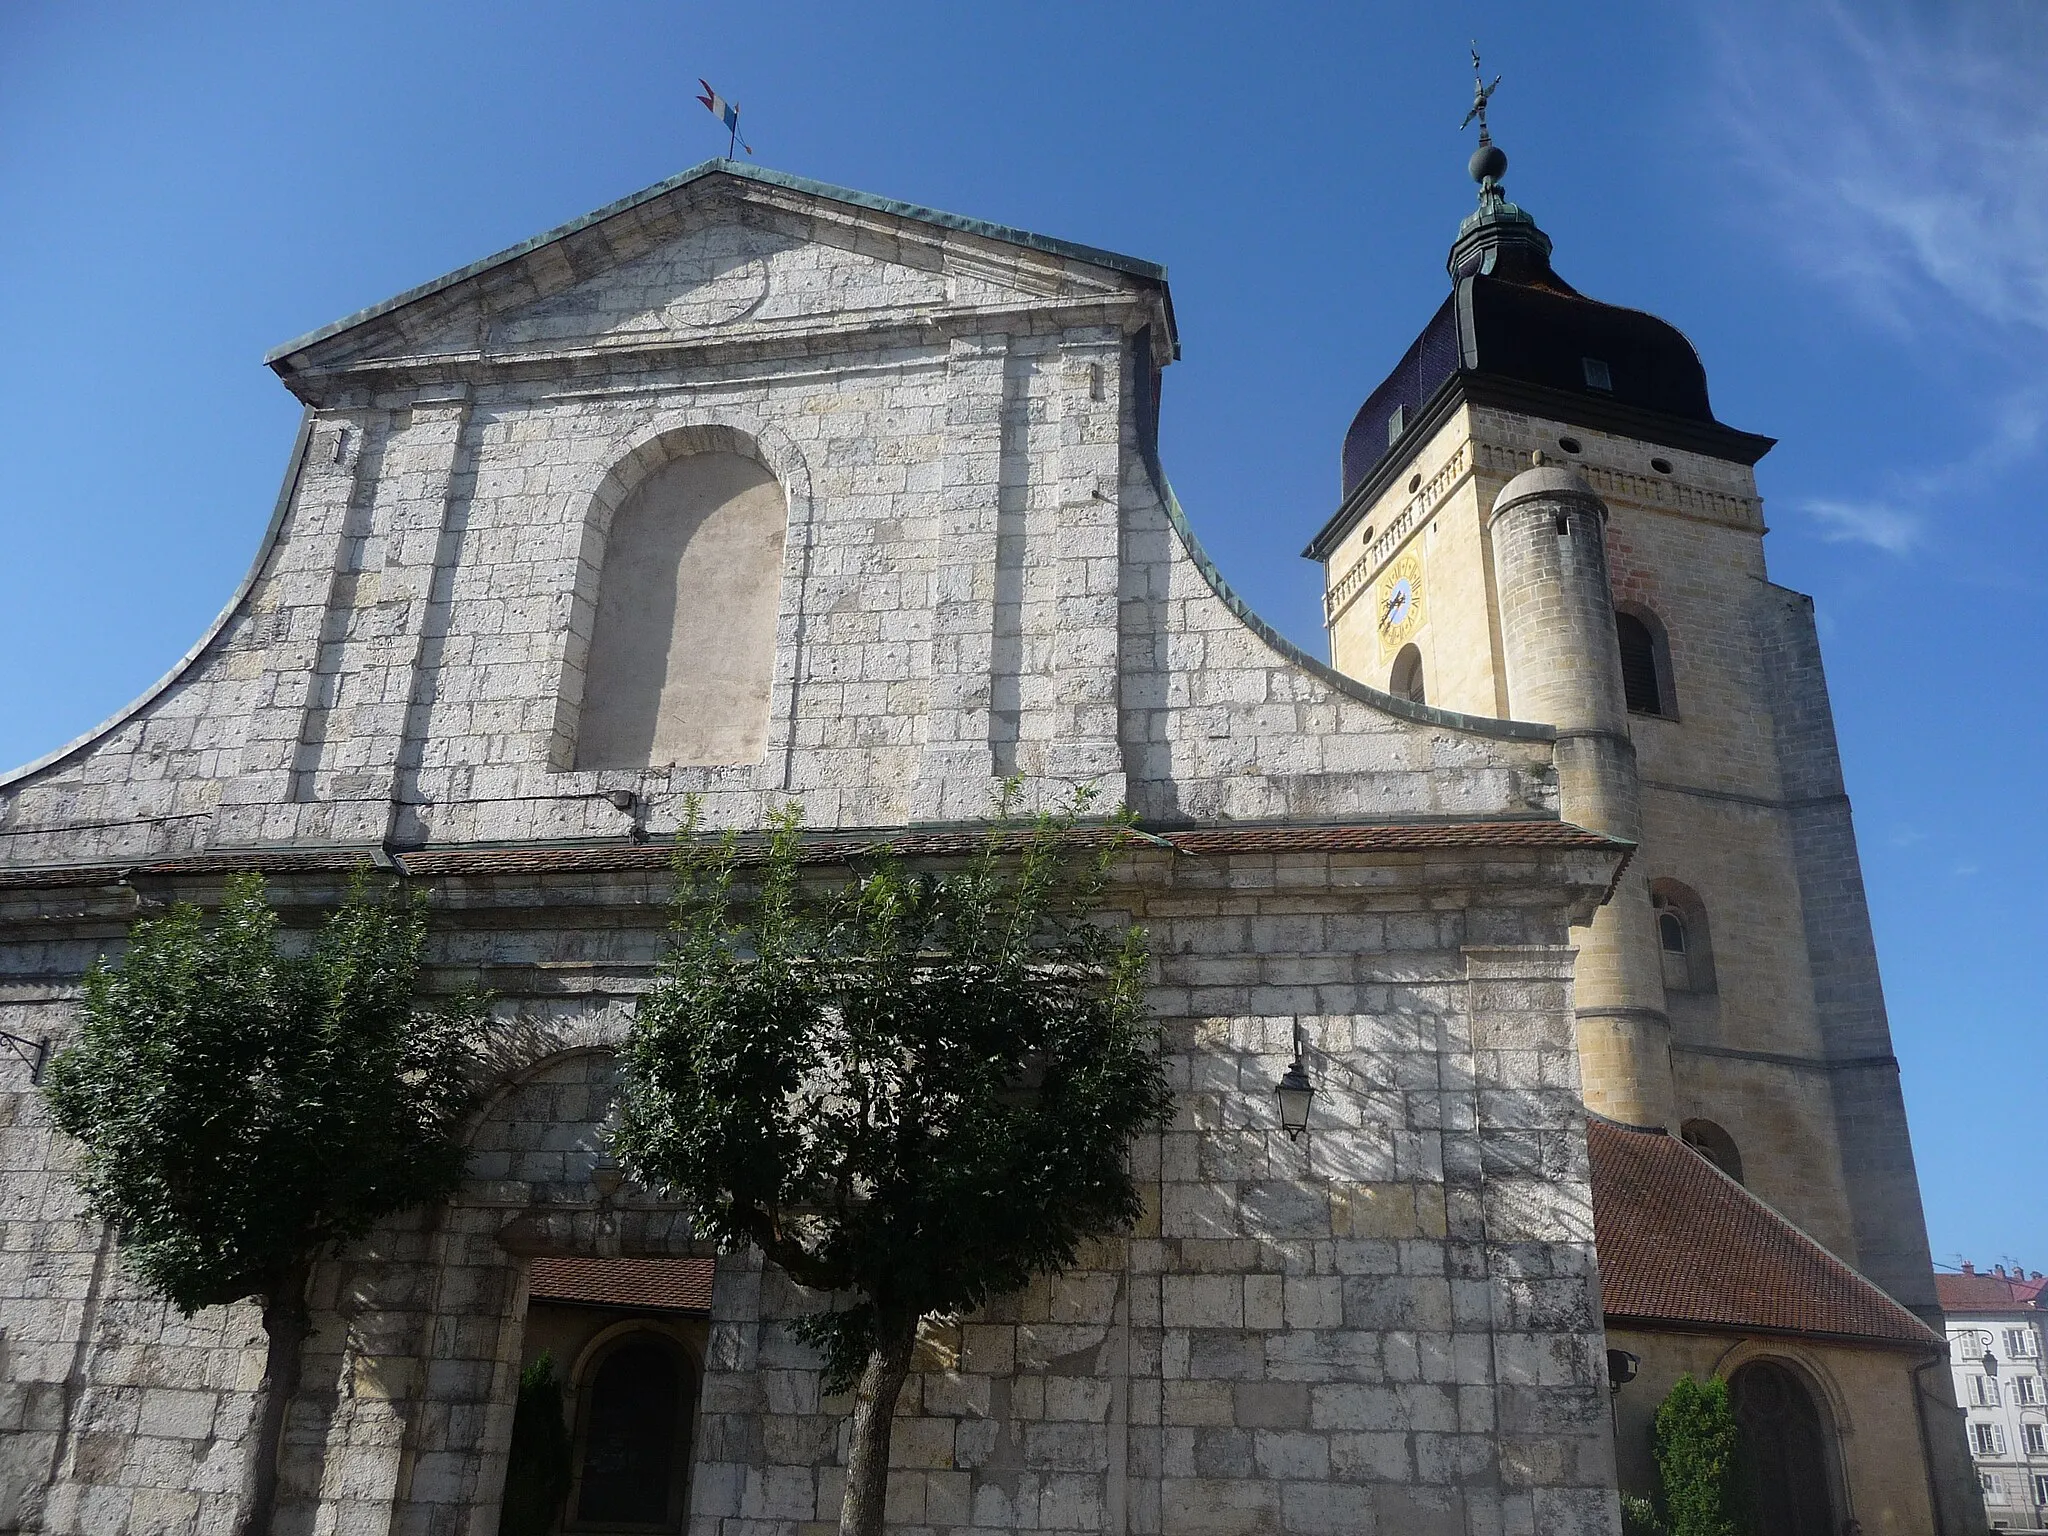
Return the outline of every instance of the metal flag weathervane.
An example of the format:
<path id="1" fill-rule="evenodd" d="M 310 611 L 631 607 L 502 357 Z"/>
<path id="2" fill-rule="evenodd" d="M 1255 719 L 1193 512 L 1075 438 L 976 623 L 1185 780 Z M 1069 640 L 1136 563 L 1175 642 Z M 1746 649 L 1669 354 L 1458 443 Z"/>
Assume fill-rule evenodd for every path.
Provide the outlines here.
<path id="1" fill-rule="evenodd" d="M 751 157 L 754 153 L 750 146 L 738 137 L 739 109 L 736 104 L 727 102 L 701 76 L 699 81 L 705 93 L 697 98 L 714 116 L 719 118 L 729 131 L 728 158 L 732 158 L 734 145 L 745 150 Z"/>

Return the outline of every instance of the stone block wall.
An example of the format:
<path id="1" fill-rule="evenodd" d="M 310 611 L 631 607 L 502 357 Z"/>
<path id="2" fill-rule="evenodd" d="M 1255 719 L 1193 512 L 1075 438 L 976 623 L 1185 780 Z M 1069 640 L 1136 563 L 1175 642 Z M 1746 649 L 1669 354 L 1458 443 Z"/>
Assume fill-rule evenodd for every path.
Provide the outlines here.
<path id="1" fill-rule="evenodd" d="M 1135 1151 L 1148 1212 L 1134 1232 L 1093 1246 L 1075 1271 L 928 1330 L 898 1428 L 890 1521 L 904 1532 L 1610 1531 L 1613 1513 L 1585 1152 L 1573 1050 L 1565 903 L 1597 895 L 1611 855 L 1141 855 L 1116 898 L 1152 935 L 1155 1011 L 1177 1103 L 1173 1125 Z M 591 1181 L 612 1086 L 611 1051 L 661 946 L 662 880 L 561 875 L 445 882 L 434 887 L 434 984 L 497 990 L 499 1090 L 479 1116 L 466 1189 L 448 1208 L 409 1216 L 322 1265 L 315 1278 L 316 1329 L 288 1430 L 283 1532 L 493 1532 L 521 1351 L 525 1257 L 540 1252 L 646 1255 L 699 1253 L 679 1212 L 631 1186 L 601 1201 Z M 80 1220 L 34 1098 L 10 1093 L 0 1280 L 9 1368 L 4 1503 L 20 1531 L 69 1536 L 221 1531 L 231 1518 L 261 1341 L 252 1308 L 214 1309 L 184 1323 L 135 1291 L 102 1233 Z M 697 1536 L 821 1536 L 837 1518 L 847 1403 L 821 1396 L 815 1360 L 781 1323 L 820 1302 L 747 1255 L 726 1256 L 718 1273 L 696 1432 L 690 1529 Z M 1278 1131 L 1273 1090 L 1300 1027 L 1318 1092 L 1310 1133 L 1297 1144 Z M 339 893 L 332 881 L 278 881 L 279 900 L 303 922 Z M 33 1022 L 63 1031 L 76 977 Z"/>
<path id="2" fill-rule="evenodd" d="M 301 350 L 279 365 L 310 408 L 270 541 L 223 622 L 165 687 L 82 745 L 0 783 L 0 865 L 133 857 L 280 842 L 399 845 L 669 831 L 694 794 L 709 825 L 752 826 L 788 798 L 817 826 L 873 827 L 980 817 L 998 780 L 1021 773 L 1028 803 L 1050 802 L 1083 783 L 1169 819 L 1535 814 L 1554 811 L 1547 742 L 1469 721 L 1455 728 L 1332 683 L 1245 622 L 1165 513 L 1146 460 L 1137 403 L 1167 327 L 1157 284 L 897 218 L 698 187 L 625 223 L 582 231 L 573 274 L 546 249 Z M 766 750 L 758 760 L 721 766 L 573 770 L 577 712 L 611 515 L 636 486 L 680 451 L 746 451 L 775 476 L 789 504 Z M 694 273 L 699 287 L 655 299 Z"/>

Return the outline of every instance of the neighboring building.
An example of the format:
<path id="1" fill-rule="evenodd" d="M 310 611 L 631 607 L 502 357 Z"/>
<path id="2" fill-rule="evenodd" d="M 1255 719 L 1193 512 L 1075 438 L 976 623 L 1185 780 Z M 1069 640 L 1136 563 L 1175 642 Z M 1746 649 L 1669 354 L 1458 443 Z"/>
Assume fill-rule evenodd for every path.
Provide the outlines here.
<path id="1" fill-rule="evenodd" d="M 86 969 L 141 915 L 259 869 L 294 922 L 312 919 L 364 861 L 413 883 L 431 902 L 431 986 L 489 988 L 505 1028 L 464 1189 L 319 1266 L 304 1381 L 286 1429 L 285 1530 L 484 1536 L 495 1528 L 519 1369 L 545 1346 L 563 1363 L 577 1459 L 572 1526 L 720 1536 L 826 1536 L 840 1496 L 843 1413 L 781 1321 L 819 1304 L 750 1255 L 710 1256 L 672 1205 L 620 1181 L 601 1148 L 617 1041 L 664 943 L 670 836 L 693 796 L 710 826 L 751 829 L 794 800 L 820 867 L 887 845 L 913 864 L 958 858 L 1008 776 L 1038 805 L 1086 783 L 1133 807 L 1149 837 L 1119 876 L 1115 905 L 1148 928 L 1175 1123 L 1135 1149 L 1149 1214 L 1071 1273 L 927 1334 L 897 1433 L 890 1520 L 901 1531 L 1612 1536 L 1619 1526 L 1607 1346 L 1643 1357 L 1620 1401 L 1624 1479 L 1640 1480 L 1642 1416 L 1676 1369 L 1734 1370 L 1751 1441 L 1772 1447 L 1766 1534 L 1963 1532 L 1941 1447 L 1969 1474 L 1947 1395 L 1920 1216 L 1806 605 L 1762 582 L 1748 436 L 1630 396 L 1634 365 L 1680 362 L 1656 321 L 1619 329 L 1576 395 L 1545 383 L 1482 398 L 1483 369 L 1366 428 L 1418 466 L 1360 464 L 1333 547 L 1392 547 L 1386 623 L 1416 652 L 1393 695 L 1308 659 L 1248 614 L 1195 544 L 1157 458 L 1160 375 L 1178 350 L 1163 269 L 1143 261 L 719 161 L 305 337 L 271 359 L 307 410 L 276 514 L 248 579 L 192 654 L 129 711 L 0 783 L 0 1030 L 65 1038 Z M 1 1531 L 84 1536 L 213 1531 L 233 1523 L 260 1347 L 248 1306 L 181 1317 L 133 1284 L 112 1233 L 84 1220 L 39 1102 L 13 1076 L 0 1120 Z M 1522 323 L 1545 304 L 1579 368 L 1576 323 L 1615 315 L 1545 278 L 1548 243 L 1489 186 L 1452 309 Z M 1657 786 L 1633 766 L 1642 658 L 1622 666 L 1603 540 L 1662 629 L 1687 737 L 1663 742 Z M 1319 1089 L 1307 1138 L 1282 1134 L 1271 1093 L 1301 1036 Z M 1578 471 L 1518 465 L 1560 436 L 1583 436 L 1614 517 Z M 1333 597 L 1341 666 L 1366 643 Z M 1624 449 L 1684 465 L 1622 476 Z"/>
<path id="2" fill-rule="evenodd" d="M 1937 1274 L 1936 1286 L 1945 1313 L 1956 1397 L 1966 1410 L 1968 1439 L 1990 1523 L 1995 1530 L 2048 1532 L 2048 1352 L 2048 1308 L 2044 1308 L 2044 1274 L 1995 1265 L 1987 1274 L 1966 1263 L 1958 1274 Z"/>
<path id="3" fill-rule="evenodd" d="M 1764 1532 L 1827 1532 L 1852 1516 L 1871 1531 L 1968 1518 L 1968 1482 L 1938 1355 L 1940 1312 L 1810 599 L 1768 580 L 1754 467 L 1773 440 L 1726 426 L 1712 413 L 1705 371 L 1686 337 L 1662 319 L 1584 297 L 1551 266 L 1552 240 L 1503 193 L 1504 158 L 1481 122 L 1479 208 L 1463 221 L 1448 257 L 1451 293 L 1357 414 L 1343 446 L 1341 504 L 1305 551 L 1324 565 L 1331 654 L 1340 671 L 1417 703 L 1556 726 L 1562 815 L 1638 846 L 1613 898 L 1576 934 L 1575 1009 L 1585 1101 L 1598 1115 L 1660 1136 L 1595 1130 L 1594 1187 L 1610 1333 L 1642 1362 L 1617 1402 L 1623 1486 L 1648 1488 L 1648 1418 L 1680 1370 L 1726 1372 L 1754 1425 Z M 1714 1289 L 1699 1278 L 1731 1262 L 1717 1234 L 1740 1206 L 1740 1228 L 1775 1222 L 1744 1285 Z M 1603 1166 L 1646 1171 L 1661 1158 L 1660 1204 L 1603 1189 Z M 1801 1290 L 1766 1250 L 1820 1265 L 1831 1277 L 1822 1290 Z M 1755 1198 L 1682 1169 L 1681 1141 Z M 1905 1513 L 1931 1484 L 1947 1490 L 1947 1514 Z M 1641 1273 L 1616 1273 L 1621 1253 L 1662 1260 Z M 1778 1434 L 1780 1406 L 1812 1433 Z"/>

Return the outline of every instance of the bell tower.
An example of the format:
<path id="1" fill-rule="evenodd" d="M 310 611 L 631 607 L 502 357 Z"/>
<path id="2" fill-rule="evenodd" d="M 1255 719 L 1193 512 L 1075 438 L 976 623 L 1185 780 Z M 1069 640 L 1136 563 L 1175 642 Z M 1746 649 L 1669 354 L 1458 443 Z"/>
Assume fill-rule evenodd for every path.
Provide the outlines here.
<path id="1" fill-rule="evenodd" d="M 1325 571 L 1325 614 L 1334 666 L 1368 685 L 1449 710 L 1552 724 L 1563 817 L 1639 845 L 1610 902 L 1573 939 L 1582 1085 L 1588 1107 L 1626 1123 L 1667 1127 L 1910 1307 L 1938 1317 L 1918 1190 L 1809 598 L 1769 581 L 1755 468 L 1774 440 L 1720 422 L 1692 343 L 1664 319 L 1586 297 L 1554 269 L 1552 239 L 1506 193 L 1507 159 L 1484 120 L 1492 86 L 1475 88 L 1481 135 L 1468 167 L 1479 192 L 1448 253 L 1449 294 L 1358 411 L 1343 444 L 1340 504 L 1305 550 Z"/>

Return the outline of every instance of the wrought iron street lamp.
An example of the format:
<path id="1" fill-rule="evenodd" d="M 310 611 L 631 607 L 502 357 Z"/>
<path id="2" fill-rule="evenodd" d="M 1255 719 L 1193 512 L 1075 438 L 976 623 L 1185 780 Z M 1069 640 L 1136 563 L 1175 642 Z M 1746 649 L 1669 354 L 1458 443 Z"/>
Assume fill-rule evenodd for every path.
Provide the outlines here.
<path id="1" fill-rule="evenodd" d="M 1316 1090 L 1304 1069 L 1303 1060 L 1305 1043 L 1298 1021 L 1294 1028 L 1294 1058 L 1275 1089 L 1282 1127 L 1291 1140 L 1298 1140 L 1307 1128 L 1309 1112 Z"/>

